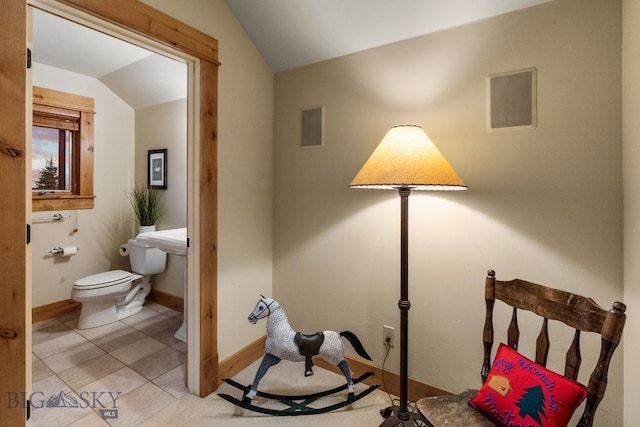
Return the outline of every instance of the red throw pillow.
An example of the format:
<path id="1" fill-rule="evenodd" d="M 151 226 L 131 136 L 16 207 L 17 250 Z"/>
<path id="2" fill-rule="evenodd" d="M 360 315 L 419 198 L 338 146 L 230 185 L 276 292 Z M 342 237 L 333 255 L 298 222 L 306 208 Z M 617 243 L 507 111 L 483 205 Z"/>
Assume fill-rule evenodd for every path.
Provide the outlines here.
<path id="1" fill-rule="evenodd" d="M 586 397 L 586 388 L 581 384 L 551 371 L 521 355 L 505 344 L 500 344 L 492 367 L 487 379 L 475 397 L 468 403 L 503 426 L 532 426 L 555 427 L 566 426 L 575 410 Z"/>

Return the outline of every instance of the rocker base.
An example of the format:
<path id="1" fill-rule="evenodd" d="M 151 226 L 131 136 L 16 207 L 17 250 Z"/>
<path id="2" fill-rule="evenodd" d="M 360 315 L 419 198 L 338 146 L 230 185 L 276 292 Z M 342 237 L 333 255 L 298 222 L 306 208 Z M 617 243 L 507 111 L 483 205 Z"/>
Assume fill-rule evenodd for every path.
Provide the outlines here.
<path id="1" fill-rule="evenodd" d="M 235 405 L 252 411 L 275 416 L 289 416 L 312 415 L 320 414 L 332 411 L 347 406 L 373 392 L 380 385 L 376 384 L 371 386 L 357 394 L 349 393 L 348 398 L 341 402 L 323 407 L 317 408 L 308 406 L 319 398 L 331 395 L 346 389 L 348 385 L 344 385 L 320 392 L 311 394 L 301 395 L 281 395 L 262 392 L 258 391 L 256 395 L 264 398 L 278 401 L 289 406 L 281 410 L 260 407 L 252 404 L 250 399 L 246 399 L 240 400 L 227 394 L 219 394 L 220 397 Z M 250 386 L 245 386 L 230 379 L 223 379 L 223 381 L 242 391 L 246 394 L 250 390 Z M 368 372 L 355 379 L 354 384 L 358 383 L 374 373 Z"/>

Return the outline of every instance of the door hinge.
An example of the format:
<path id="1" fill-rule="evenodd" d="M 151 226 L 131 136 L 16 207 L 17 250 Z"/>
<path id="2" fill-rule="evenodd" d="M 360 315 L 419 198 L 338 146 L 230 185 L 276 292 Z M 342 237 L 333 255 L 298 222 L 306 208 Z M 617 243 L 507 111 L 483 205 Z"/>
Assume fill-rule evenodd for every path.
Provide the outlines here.
<path id="1" fill-rule="evenodd" d="M 31 228 L 30 224 L 26 224 L 26 243 L 27 245 L 30 244 L 31 236 Z"/>
<path id="2" fill-rule="evenodd" d="M 32 54 L 31 49 L 27 48 L 26 60 L 27 64 L 27 69 L 31 69 L 32 59 Z"/>

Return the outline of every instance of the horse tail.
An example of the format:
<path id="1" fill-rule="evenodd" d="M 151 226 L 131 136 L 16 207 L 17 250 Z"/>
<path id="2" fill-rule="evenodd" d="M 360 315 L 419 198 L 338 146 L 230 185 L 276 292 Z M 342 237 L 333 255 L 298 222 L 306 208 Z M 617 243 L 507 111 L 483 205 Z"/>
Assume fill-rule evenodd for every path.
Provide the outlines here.
<path id="1" fill-rule="evenodd" d="M 368 354 L 364 348 L 362 344 L 358 338 L 353 332 L 348 331 L 344 331 L 339 333 L 340 336 L 346 338 L 351 344 L 356 351 L 358 355 L 368 360 L 373 360 Z"/>

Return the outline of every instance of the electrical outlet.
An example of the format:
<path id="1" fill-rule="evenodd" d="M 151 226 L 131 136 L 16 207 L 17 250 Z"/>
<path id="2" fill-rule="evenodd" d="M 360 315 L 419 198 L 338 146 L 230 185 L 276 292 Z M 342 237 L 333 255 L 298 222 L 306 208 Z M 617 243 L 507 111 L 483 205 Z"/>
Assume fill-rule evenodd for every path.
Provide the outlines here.
<path id="1" fill-rule="evenodd" d="M 391 347 L 394 347 L 395 339 L 395 328 L 388 326 L 384 325 L 383 328 L 383 344 L 387 344 Z"/>

